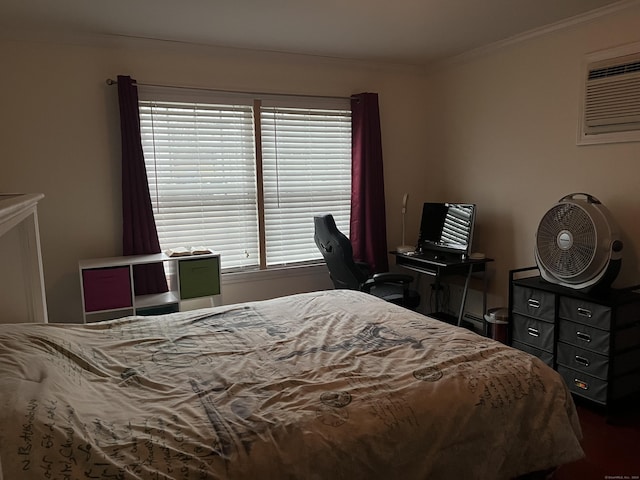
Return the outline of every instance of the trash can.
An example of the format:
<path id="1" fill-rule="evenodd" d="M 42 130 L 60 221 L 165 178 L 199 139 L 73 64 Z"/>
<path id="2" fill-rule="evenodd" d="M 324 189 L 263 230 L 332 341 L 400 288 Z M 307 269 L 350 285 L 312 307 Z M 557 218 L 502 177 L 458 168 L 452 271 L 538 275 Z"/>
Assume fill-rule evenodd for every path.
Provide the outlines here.
<path id="1" fill-rule="evenodd" d="M 484 316 L 485 322 L 485 336 L 489 337 L 502 343 L 507 344 L 509 335 L 508 329 L 509 325 L 508 319 L 509 317 L 507 308 L 501 307 L 489 309 Z"/>

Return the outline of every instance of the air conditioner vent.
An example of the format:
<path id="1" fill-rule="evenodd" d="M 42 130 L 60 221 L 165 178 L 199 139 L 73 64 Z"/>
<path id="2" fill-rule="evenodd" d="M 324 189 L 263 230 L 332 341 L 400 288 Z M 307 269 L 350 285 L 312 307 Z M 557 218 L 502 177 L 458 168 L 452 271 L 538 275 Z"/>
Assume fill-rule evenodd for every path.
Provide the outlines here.
<path id="1" fill-rule="evenodd" d="M 635 44 L 627 48 L 624 55 L 620 55 L 621 49 L 610 52 L 611 57 L 607 57 L 601 53 L 595 59 L 591 58 L 587 59 L 584 79 L 578 144 L 599 143 L 608 143 L 630 141 L 640 141 L 640 44 Z"/>
<path id="2" fill-rule="evenodd" d="M 640 61 L 636 61 L 629 63 L 601 68 L 597 68 L 589 71 L 588 80 L 593 80 L 599 78 L 611 77 L 619 75 L 623 75 L 629 73 L 640 72 Z"/>

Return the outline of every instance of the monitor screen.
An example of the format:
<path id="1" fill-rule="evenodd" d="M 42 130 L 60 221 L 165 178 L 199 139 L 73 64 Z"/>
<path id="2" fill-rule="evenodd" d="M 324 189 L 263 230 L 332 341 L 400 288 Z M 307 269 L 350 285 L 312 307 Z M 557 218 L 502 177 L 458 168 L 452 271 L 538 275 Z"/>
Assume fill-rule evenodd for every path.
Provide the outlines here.
<path id="1" fill-rule="evenodd" d="M 470 254 L 475 218 L 475 204 L 437 203 L 424 203 L 418 242 L 418 251 L 426 251 L 433 250 L 458 254 L 466 256 Z"/>

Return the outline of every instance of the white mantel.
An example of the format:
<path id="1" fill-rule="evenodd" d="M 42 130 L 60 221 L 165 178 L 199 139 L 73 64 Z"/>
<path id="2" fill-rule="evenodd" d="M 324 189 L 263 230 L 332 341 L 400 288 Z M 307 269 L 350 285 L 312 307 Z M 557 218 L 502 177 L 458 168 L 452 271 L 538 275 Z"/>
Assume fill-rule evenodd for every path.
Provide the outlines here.
<path id="1" fill-rule="evenodd" d="M 0 194 L 0 264 L 4 265 L 0 270 L 0 323 L 48 322 L 37 213 L 37 204 L 45 196 L 42 194 Z"/>

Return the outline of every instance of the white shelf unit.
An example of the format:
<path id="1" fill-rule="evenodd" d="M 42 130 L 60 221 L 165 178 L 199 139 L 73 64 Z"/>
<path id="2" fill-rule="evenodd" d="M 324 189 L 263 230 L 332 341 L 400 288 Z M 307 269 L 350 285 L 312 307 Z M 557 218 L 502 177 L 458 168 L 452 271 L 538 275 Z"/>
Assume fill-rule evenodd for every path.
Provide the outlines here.
<path id="1" fill-rule="evenodd" d="M 220 255 L 216 253 L 171 257 L 163 253 L 145 255 L 139 255 L 79 260 L 79 271 L 84 322 L 92 322 L 123 317 L 131 315 L 152 315 L 187 310 L 196 307 L 217 305 L 221 303 Z M 169 291 L 165 293 L 144 295 L 135 295 L 134 284 L 134 266 L 141 265 L 162 263 L 168 277 Z"/>

